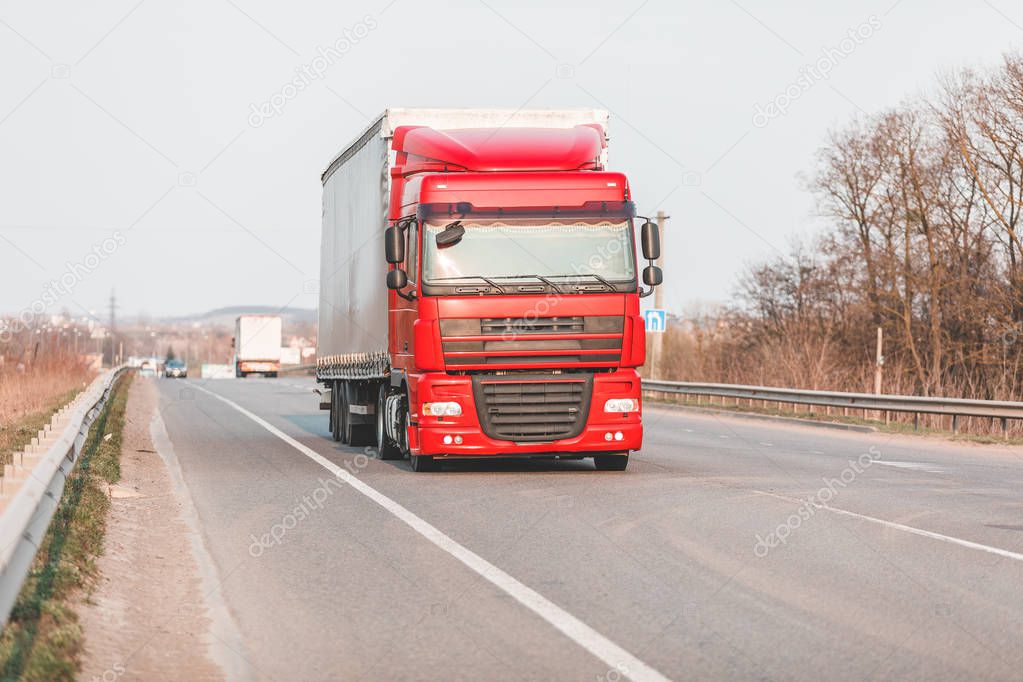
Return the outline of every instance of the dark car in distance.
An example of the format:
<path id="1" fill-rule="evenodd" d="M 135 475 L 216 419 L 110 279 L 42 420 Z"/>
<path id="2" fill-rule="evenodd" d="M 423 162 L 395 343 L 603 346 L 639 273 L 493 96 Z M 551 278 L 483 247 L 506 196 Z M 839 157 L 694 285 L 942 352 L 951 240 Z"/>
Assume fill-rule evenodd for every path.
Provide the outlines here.
<path id="1" fill-rule="evenodd" d="M 187 366 L 182 360 L 170 360 L 165 364 L 164 376 L 167 378 L 187 378 Z"/>

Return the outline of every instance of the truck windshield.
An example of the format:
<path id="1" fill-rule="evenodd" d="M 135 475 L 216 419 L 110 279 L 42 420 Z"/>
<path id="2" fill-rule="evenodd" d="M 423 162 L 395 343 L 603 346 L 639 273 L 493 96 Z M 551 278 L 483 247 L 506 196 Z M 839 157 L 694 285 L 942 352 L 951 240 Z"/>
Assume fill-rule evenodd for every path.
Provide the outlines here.
<path id="1" fill-rule="evenodd" d="M 424 224 L 423 245 L 423 277 L 426 282 L 478 281 L 484 278 L 493 282 L 532 276 L 543 282 L 548 278 L 575 278 L 609 282 L 627 282 L 635 278 L 631 223 L 623 219 L 475 219 L 469 218 L 458 221 L 465 230 L 460 242 L 441 248 L 437 246 L 436 237 L 451 220 L 430 220 Z"/>

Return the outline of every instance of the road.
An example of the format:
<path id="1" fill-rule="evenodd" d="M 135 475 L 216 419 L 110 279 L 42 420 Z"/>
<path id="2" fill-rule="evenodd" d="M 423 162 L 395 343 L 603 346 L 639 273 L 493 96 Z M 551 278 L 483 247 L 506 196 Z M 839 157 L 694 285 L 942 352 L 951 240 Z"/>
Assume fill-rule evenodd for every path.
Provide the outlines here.
<path id="1" fill-rule="evenodd" d="M 216 596 L 226 604 L 239 637 L 228 648 L 241 678 L 264 679 L 618 680 L 623 679 L 1023 679 L 1023 451 L 1011 448 L 771 423 L 647 406 L 645 446 L 623 473 L 593 471 L 590 461 L 461 463 L 434 474 L 412 474 L 405 462 L 380 461 L 328 440 L 326 413 L 317 410 L 310 379 L 285 377 L 276 380 L 158 381 L 162 419 L 197 512 L 202 539 L 214 563 Z M 338 467 L 353 484 L 336 479 L 327 467 Z"/>

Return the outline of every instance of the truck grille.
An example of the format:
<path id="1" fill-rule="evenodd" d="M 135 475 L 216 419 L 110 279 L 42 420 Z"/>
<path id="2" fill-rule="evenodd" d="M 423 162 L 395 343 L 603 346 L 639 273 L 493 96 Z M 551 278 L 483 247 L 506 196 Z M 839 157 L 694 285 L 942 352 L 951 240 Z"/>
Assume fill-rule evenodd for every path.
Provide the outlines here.
<path id="1" fill-rule="evenodd" d="M 516 365 L 537 365 L 545 367 L 588 366 L 616 366 L 621 360 L 624 316 L 562 316 L 558 317 L 502 318 L 455 318 L 439 320 L 446 365 L 451 368 L 466 369 L 480 369 Z"/>
<path id="2" fill-rule="evenodd" d="M 478 375 L 473 378 L 474 397 L 482 429 L 490 438 L 519 442 L 547 442 L 578 436 L 585 426 L 592 392 L 592 375 L 574 375 L 570 378 L 552 378 L 548 376 L 520 375 L 507 379 L 484 375 Z"/>
<path id="3" fill-rule="evenodd" d="M 571 317 L 555 317 L 527 319 L 523 318 L 484 318 L 480 320 L 481 330 L 482 335 L 498 335 L 508 337 L 518 335 L 564 333 L 583 333 L 585 329 L 585 322 L 583 317 L 579 316 Z"/>

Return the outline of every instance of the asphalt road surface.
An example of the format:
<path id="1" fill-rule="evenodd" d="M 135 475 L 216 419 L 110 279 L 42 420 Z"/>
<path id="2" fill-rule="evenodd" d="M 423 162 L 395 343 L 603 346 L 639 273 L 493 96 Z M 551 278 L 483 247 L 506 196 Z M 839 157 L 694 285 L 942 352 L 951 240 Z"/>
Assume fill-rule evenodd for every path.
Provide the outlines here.
<path id="1" fill-rule="evenodd" d="M 238 638 L 221 642 L 238 677 L 263 680 L 376 679 L 512 680 L 805 679 L 866 680 L 1023 679 L 1023 451 L 1019 448 L 947 443 L 939 440 L 785 425 L 647 406 L 645 445 L 624 472 L 595 472 L 590 461 L 456 463 L 439 473 L 412 474 L 406 462 L 379 461 L 328 439 L 326 413 L 318 411 L 311 378 L 159 381 L 161 415 L 196 509 L 203 540 L 212 559 L 216 597 L 225 603 Z"/>

